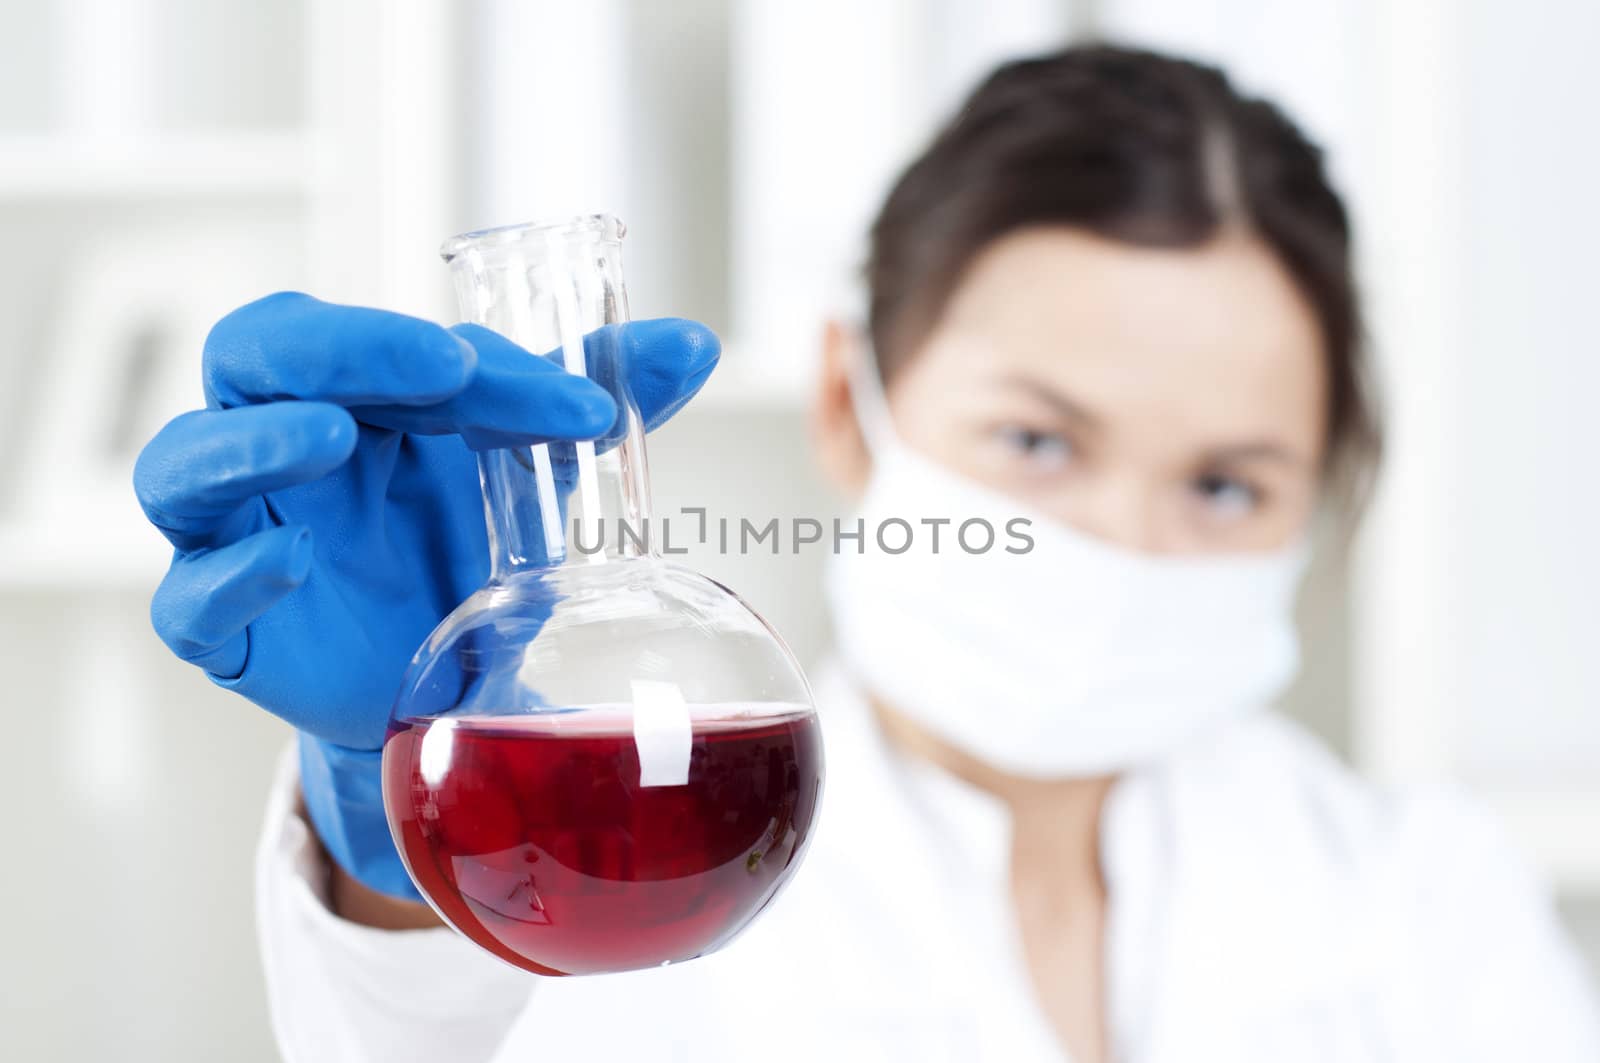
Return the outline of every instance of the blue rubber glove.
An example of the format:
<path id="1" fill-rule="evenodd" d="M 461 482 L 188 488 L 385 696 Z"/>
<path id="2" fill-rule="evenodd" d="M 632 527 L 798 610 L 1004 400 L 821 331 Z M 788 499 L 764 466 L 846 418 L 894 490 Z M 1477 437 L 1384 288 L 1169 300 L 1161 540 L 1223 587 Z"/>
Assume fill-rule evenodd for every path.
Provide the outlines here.
<path id="1" fill-rule="evenodd" d="M 134 471 L 135 488 L 146 515 L 175 546 L 174 562 L 151 602 L 154 629 L 175 654 L 297 728 L 306 809 L 331 856 L 359 882 L 393 896 L 419 900 L 390 838 L 382 808 L 379 763 L 389 711 L 410 658 L 441 619 L 488 578 L 487 533 L 473 450 L 602 436 L 615 422 L 615 405 L 604 389 L 478 325 L 444 327 L 411 317 L 283 293 L 246 305 L 220 320 L 208 338 L 202 364 L 207 408 L 175 418 L 144 448 Z M 708 328 L 689 321 L 665 319 L 626 325 L 630 384 L 648 428 L 665 421 L 697 391 L 718 361 L 719 344 Z"/>

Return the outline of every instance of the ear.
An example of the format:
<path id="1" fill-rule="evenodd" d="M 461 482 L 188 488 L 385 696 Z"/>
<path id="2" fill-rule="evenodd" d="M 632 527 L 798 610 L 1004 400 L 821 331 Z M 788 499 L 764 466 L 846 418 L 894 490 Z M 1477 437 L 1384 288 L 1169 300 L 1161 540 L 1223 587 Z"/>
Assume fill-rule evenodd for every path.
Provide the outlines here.
<path id="1" fill-rule="evenodd" d="M 826 322 L 823 332 L 820 370 L 811 410 L 810 427 L 817 459 L 824 474 L 835 487 L 853 496 L 863 491 L 870 469 L 870 458 L 850 395 L 850 359 L 861 356 L 855 345 L 865 341 L 854 328 L 836 319 Z"/>

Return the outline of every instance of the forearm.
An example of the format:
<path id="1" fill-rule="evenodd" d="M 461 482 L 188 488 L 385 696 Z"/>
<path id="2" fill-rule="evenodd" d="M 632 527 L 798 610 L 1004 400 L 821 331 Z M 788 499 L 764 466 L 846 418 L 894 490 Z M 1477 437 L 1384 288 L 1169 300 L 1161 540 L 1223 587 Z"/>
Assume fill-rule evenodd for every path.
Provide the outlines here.
<path id="1" fill-rule="evenodd" d="M 294 811 L 309 827 L 324 864 L 329 870 L 327 898 L 329 911 L 345 920 L 362 926 L 386 930 L 407 930 L 435 928 L 444 925 L 428 904 L 393 897 L 371 889 L 347 873 L 331 858 L 306 811 L 304 793 L 298 793 Z"/>
<path id="2" fill-rule="evenodd" d="M 290 755 L 279 769 L 257 853 L 257 913 L 273 1026 L 284 1058 L 306 1063 L 383 1063 L 445 1059 L 476 1063 L 492 1059 L 527 1000 L 533 979 L 492 958 L 436 922 L 425 906 L 367 892 L 341 880 L 299 803 L 298 758 Z"/>
<path id="3" fill-rule="evenodd" d="M 444 924 L 429 905 L 394 898 L 367 888 L 330 860 L 332 868 L 329 893 L 329 907 L 334 914 L 345 920 L 372 928 L 388 930 L 411 930 L 435 928 Z"/>

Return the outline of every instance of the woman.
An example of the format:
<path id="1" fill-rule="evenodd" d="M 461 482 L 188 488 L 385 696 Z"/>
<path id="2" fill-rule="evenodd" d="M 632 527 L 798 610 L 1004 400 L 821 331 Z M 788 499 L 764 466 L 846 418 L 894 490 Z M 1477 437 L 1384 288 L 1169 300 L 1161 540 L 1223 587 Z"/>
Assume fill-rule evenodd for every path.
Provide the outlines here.
<path id="1" fill-rule="evenodd" d="M 206 351 L 209 410 L 179 419 L 148 447 L 136 478 L 146 510 L 180 550 L 152 613 L 173 649 L 301 729 L 300 753 L 275 792 L 259 859 L 261 935 L 276 1029 L 289 1059 L 772 1058 L 1165 1060 L 1600 1059 L 1594 1004 L 1549 904 L 1477 812 L 1447 794 L 1382 795 L 1362 786 L 1306 733 L 1262 710 L 1294 673 L 1291 601 L 1318 513 L 1354 512 L 1378 445 L 1361 371 L 1347 219 L 1311 144 L 1271 105 L 1238 96 L 1217 71 L 1142 52 L 1083 47 L 999 69 L 901 178 L 873 227 L 866 328 L 830 328 L 814 422 L 823 463 L 868 518 L 1031 520 L 1026 556 L 841 553 L 828 578 L 844 659 L 815 685 L 829 752 L 828 809 L 802 873 L 736 946 L 682 967 L 600 979 L 538 980 L 497 964 L 443 929 L 407 889 L 376 805 L 376 750 L 393 688 L 413 646 L 480 576 L 483 547 L 469 447 L 596 435 L 611 414 L 580 379 L 504 372 L 520 354 L 489 335 L 283 296 L 244 308 L 220 323 Z M 635 387 L 652 423 L 670 414 L 710 371 L 715 343 L 689 322 L 635 326 Z M 385 578 L 392 565 L 444 575 L 423 591 Z"/>

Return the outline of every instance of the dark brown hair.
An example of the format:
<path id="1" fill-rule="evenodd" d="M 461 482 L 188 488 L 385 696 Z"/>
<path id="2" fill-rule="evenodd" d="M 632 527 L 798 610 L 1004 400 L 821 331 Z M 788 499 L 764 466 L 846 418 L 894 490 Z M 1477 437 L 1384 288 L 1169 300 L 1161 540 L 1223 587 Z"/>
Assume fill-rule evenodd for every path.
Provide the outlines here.
<path id="1" fill-rule="evenodd" d="M 1240 95 L 1217 68 L 1143 51 L 1097 44 L 1004 64 L 980 85 L 928 147 L 901 175 L 874 223 L 866 272 L 870 291 L 869 330 L 883 373 L 890 376 L 933 330 L 943 306 L 978 253 L 998 238 L 1025 227 L 1061 224 L 1133 244 L 1173 247 L 1199 246 L 1228 224 L 1244 225 L 1272 249 L 1316 313 L 1325 352 L 1327 380 L 1327 477 L 1352 512 L 1360 510 L 1382 441 L 1377 412 L 1363 357 L 1358 302 L 1351 269 L 1351 235 L 1346 210 L 1326 177 L 1320 150 L 1273 104 Z"/>

